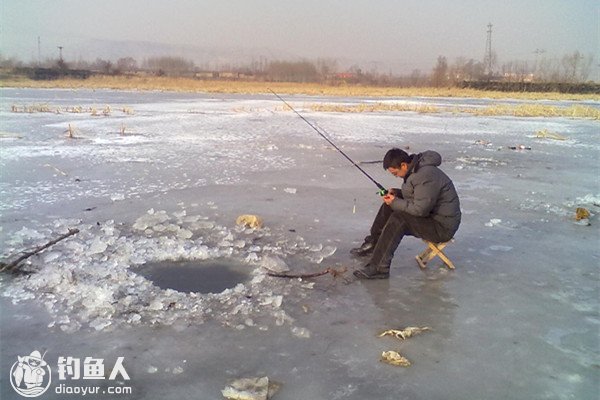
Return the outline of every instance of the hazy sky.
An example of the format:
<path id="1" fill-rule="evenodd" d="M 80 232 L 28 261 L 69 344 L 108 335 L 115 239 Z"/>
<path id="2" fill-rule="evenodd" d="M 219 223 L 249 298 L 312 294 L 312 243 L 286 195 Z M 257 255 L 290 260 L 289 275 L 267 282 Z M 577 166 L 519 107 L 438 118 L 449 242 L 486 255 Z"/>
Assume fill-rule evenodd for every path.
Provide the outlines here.
<path id="1" fill-rule="evenodd" d="M 105 39 L 125 41 L 146 41 L 207 47 L 268 48 L 311 59 L 319 57 L 344 58 L 404 64 L 409 71 L 414 68 L 432 69 L 438 55 L 445 55 L 451 63 L 458 56 L 482 60 L 485 50 L 487 23 L 493 23 L 492 45 L 500 63 L 515 60 L 535 60 L 535 49 L 544 49 L 546 57 L 561 57 L 576 50 L 594 56 L 595 64 L 599 64 L 600 2 L 589 0 L 287 0 L 1 0 L 1 54 L 6 57 L 14 56 L 29 61 L 37 59 L 37 36 L 41 37 L 42 58 L 58 56 L 56 46 L 64 46 L 65 60 L 76 59 L 81 54 L 71 54 L 78 43 L 91 39 Z"/>

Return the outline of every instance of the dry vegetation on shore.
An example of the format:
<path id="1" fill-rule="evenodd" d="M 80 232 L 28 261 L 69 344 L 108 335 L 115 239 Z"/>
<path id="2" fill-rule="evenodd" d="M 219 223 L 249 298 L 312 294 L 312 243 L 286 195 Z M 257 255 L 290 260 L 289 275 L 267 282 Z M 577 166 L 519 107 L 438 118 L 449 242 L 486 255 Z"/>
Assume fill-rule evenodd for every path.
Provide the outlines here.
<path id="1" fill-rule="evenodd" d="M 549 93 L 498 92 L 456 88 L 402 88 L 348 85 L 335 86 L 309 83 L 293 83 L 213 80 L 201 80 L 186 78 L 106 76 L 94 76 L 87 79 L 32 80 L 23 78 L 12 80 L 0 80 L 0 87 L 85 89 L 99 89 L 190 92 L 208 93 L 255 94 L 271 94 L 270 89 L 281 94 L 297 94 L 347 97 L 441 97 L 506 99 L 535 100 L 600 100 L 600 96 L 596 95 Z M 445 112 L 492 116 L 555 117 L 582 118 L 600 120 L 600 110 L 586 105 L 576 104 L 566 107 L 528 102 L 514 105 L 498 104 L 482 107 L 458 107 L 405 102 L 379 102 L 375 103 L 351 104 L 316 103 L 307 105 L 311 110 L 319 112 L 339 112 L 354 113 L 377 112 L 401 112 L 406 111 L 424 113 L 436 113 Z"/>
<path id="2" fill-rule="evenodd" d="M 131 90 L 151 90 L 185 92 L 224 93 L 249 94 L 270 93 L 269 88 L 281 94 L 294 94 L 317 95 L 348 97 L 460 97 L 502 99 L 508 98 L 530 100 L 600 100 L 599 95 L 556 93 L 498 92 L 456 88 L 407 88 L 364 86 L 358 85 L 344 85 L 334 86 L 310 83 L 265 82 L 243 81 L 201 80 L 186 78 L 156 77 L 124 76 L 93 76 L 85 80 L 77 79 L 63 79 L 43 81 L 38 81 L 25 78 L 7 79 L 0 80 L 0 87 L 45 88 L 56 88 L 75 89 L 79 88 L 100 89 Z"/>
<path id="3" fill-rule="evenodd" d="M 600 120 L 600 109 L 582 105 L 574 105 L 567 107 L 562 107 L 549 105 L 528 103 L 515 105 L 497 104 L 484 107 L 458 107 L 422 104 L 398 103 L 373 103 L 352 105 L 315 103 L 308 106 L 312 111 L 323 112 L 363 113 L 374 112 L 402 112 L 408 111 L 422 113 L 433 113 L 448 112 L 457 114 L 462 113 L 483 116 L 505 116 L 528 117 L 557 117 L 578 118 Z"/>

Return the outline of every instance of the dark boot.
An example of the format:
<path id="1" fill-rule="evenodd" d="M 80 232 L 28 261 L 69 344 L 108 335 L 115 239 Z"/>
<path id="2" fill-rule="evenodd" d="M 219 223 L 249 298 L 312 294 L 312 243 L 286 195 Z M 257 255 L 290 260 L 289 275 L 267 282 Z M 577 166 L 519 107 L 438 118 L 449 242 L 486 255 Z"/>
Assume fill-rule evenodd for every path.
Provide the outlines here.
<path id="1" fill-rule="evenodd" d="M 356 248 L 351 249 L 350 252 L 353 255 L 359 257 L 363 257 L 371 254 L 373 251 L 375 247 L 375 243 L 371 238 L 371 236 L 366 236 L 365 240 L 361 246 Z"/>
<path id="2" fill-rule="evenodd" d="M 356 278 L 361 279 L 389 279 L 389 268 L 386 270 L 379 270 L 371 266 L 371 264 L 366 264 L 365 267 L 354 271 L 353 274 Z"/>
<path id="3" fill-rule="evenodd" d="M 380 236 L 393 211 L 389 206 L 383 203 L 380 208 L 373 222 L 369 235 L 365 238 L 364 242 L 361 246 L 350 250 L 351 254 L 358 257 L 363 257 L 372 254 Z"/>
<path id="4" fill-rule="evenodd" d="M 397 216 L 393 216 L 388 220 L 378 241 L 373 251 L 369 264 L 363 269 L 356 271 L 355 276 L 365 279 L 385 278 L 389 277 L 389 273 L 393 256 L 407 229 L 407 224 Z M 369 278 L 370 275 L 374 278 Z"/>

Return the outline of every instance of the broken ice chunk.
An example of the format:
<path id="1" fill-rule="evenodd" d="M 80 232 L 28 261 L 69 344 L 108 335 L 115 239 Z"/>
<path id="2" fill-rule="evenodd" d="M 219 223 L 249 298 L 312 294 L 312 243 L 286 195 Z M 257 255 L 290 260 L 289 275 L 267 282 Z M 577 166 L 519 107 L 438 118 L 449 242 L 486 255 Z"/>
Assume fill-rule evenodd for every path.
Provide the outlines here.
<path id="1" fill-rule="evenodd" d="M 113 201 L 120 201 L 125 199 L 125 195 L 123 194 L 114 194 L 110 196 L 110 199 Z"/>
<path id="2" fill-rule="evenodd" d="M 92 242 L 87 252 L 87 255 L 90 255 L 102 253 L 107 249 L 108 245 L 108 244 L 101 239 L 97 237 L 92 241 Z"/>
<path id="3" fill-rule="evenodd" d="M 172 373 L 178 375 L 176 374 L 180 374 L 184 372 L 184 369 L 182 367 L 178 366 L 174 368 L 173 367 Z"/>
<path id="4" fill-rule="evenodd" d="M 65 324 L 60 326 L 60 328 L 63 332 L 68 333 L 74 333 L 78 331 L 81 327 L 81 325 L 79 322 L 75 321 L 74 321 L 69 324 Z"/>
<path id="5" fill-rule="evenodd" d="M 485 222 L 485 226 L 490 227 L 496 226 L 500 224 L 503 221 L 500 219 L 490 219 L 490 221 L 486 223 Z"/>
<path id="6" fill-rule="evenodd" d="M 146 214 L 138 218 L 133 225 L 133 229 L 140 230 L 145 230 L 150 227 L 164 222 L 168 220 L 169 218 L 165 211 L 161 211 L 155 212 L 151 208 L 152 214 L 149 210 L 147 214 Z"/>
<path id="7" fill-rule="evenodd" d="M 244 304 L 239 304 L 235 306 L 233 310 L 231 312 L 232 315 L 242 314 L 243 315 L 248 315 L 250 311 L 250 307 L 248 304 L 242 303 Z"/>
<path id="8" fill-rule="evenodd" d="M 178 225 L 174 224 L 168 224 L 166 227 L 167 230 L 171 232 L 179 232 L 181 228 Z"/>
<path id="9" fill-rule="evenodd" d="M 262 267 L 272 272 L 279 273 L 287 272 L 291 269 L 287 265 L 284 260 L 276 256 L 264 256 L 261 263 Z"/>
<path id="10" fill-rule="evenodd" d="M 240 294 L 244 292 L 246 290 L 246 286 L 245 288 L 244 284 L 238 283 L 233 289 L 234 293 Z"/>
<path id="11" fill-rule="evenodd" d="M 179 238 L 184 239 L 188 239 L 192 237 L 193 235 L 193 234 L 190 230 L 182 228 L 178 230 L 176 236 Z"/>
<path id="12" fill-rule="evenodd" d="M 309 247 L 309 251 L 313 252 L 317 252 L 322 250 L 323 249 L 323 245 L 321 244 L 317 244 L 319 245 L 313 245 Z"/>
<path id="13" fill-rule="evenodd" d="M 204 230 L 208 230 L 212 229 L 216 226 L 213 222 L 207 221 L 194 221 L 196 222 L 191 222 L 188 227 L 192 230 L 199 230 L 203 229 Z"/>
<path id="14" fill-rule="evenodd" d="M 286 321 L 291 323 L 295 320 L 288 315 L 287 315 L 284 310 L 277 310 L 273 315 L 274 318 L 275 316 L 275 321 L 277 326 L 283 326 Z"/>
<path id="15" fill-rule="evenodd" d="M 148 307 L 151 310 L 162 310 L 164 307 L 163 303 L 160 300 L 156 299 L 152 301 Z"/>
<path id="16" fill-rule="evenodd" d="M 273 300 L 272 305 L 277 308 L 281 307 L 283 298 L 283 296 L 279 295 L 275 296 L 274 296 Z"/>
<path id="17" fill-rule="evenodd" d="M 183 210 L 179 212 L 173 212 L 173 216 L 175 216 L 175 217 L 180 219 L 186 216 L 186 210 Z"/>
<path id="18" fill-rule="evenodd" d="M 44 255 L 44 263 L 48 263 L 55 260 L 61 256 L 61 254 L 62 253 L 54 251 L 56 252 L 51 252 Z"/>
<path id="19" fill-rule="evenodd" d="M 20 239 L 20 243 L 22 243 L 23 239 L 44 239 L 45 237 L 43 234 L 38 232 L 38 231 L 24 227 L 23 228 L 15 233 L 15 239 Z"/>
<path id="20" fill-rule="evenodd" d="M 140 322 L 141 320 L 141 315 L 136 313 L 133 313 L 128 319 L 128 323 L 132 323 L 135 324 Z"/>
<path id="21" fill-rule="evenodd" d="M 328 257 L 332 255 L 336 252 L 337 248 L 333 246 L 327 246 L 321 251 L 321 255 L 325 258 Z"/>
<path id="22" fill-rule="evenodd" d="M 311 263 L 319 264 L 323 261 L 324 257 L 319 254 L 312 254 L 308 256 L 309 261 L 313 262 Z"/>
<path id="23" fill-rule="evenodd" d="M 202 218 L 202 216 L 198 215 L 193 215 L 189 216 L 185 216 L 187 217 L 183 218 L 183 222 L 188 223 L 196 222 Z"/>
<path id="24" fill-rule="evenodd" d="M 90 323 L 90 327 L 96 329 L 94 330 L 100 331 L 110 325 L 111 325 L 111 321 L 108 320 L 104 318 L 98 318 L 96 319 Z"/>
<path id="25" fill-rule="evenodd" d="M 157 232 L 162 232 L 166 230 L 166 227 L 162 224 L 158 224 L 154 226 L 153 225 L 152 229 Z"/>
<path id="26" fill-rule="evenodd" d="M 265 274 L 260 274 L 258 275 L 257 275 L 252 279 L 250 283 L 253 284 L 258 284 L 262 282 L 266 276 Z"/>
<path id="27" fill-rule="evenodd" d="M 297 337 L 302 338 L 310 338 L 310 332 L 308 329 L 304 328 L 297 327 L 293 327 L 291 330 L 293 334 Z"/>

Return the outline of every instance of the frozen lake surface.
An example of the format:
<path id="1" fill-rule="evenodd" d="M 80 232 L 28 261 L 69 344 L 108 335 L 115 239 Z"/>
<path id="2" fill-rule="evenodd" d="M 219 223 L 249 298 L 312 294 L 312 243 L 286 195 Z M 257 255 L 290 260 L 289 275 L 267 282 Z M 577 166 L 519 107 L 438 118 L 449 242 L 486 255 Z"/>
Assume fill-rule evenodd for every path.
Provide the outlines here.
<path id="1" fill-rule="evenodd" d="M 0 206 L 2 259 L 47 242 L 74 227 L 80 232 L 27 261 L 28 276 L 0 276 L 0 399 L 20 398 L 9 385 L 9 370 L 18 357 L 40 349 L 53 369 L 59 356 L 104 358 L 108 365 L 121 355 L 132 380 L 118 383 L 133 387 L 133 393 L 118 398 L 160 399 L 175 398 L 218 399 L 231 378 L 267 376 L 282 385 L 274 399 L 597 399 L 600 392 L 599 240 L 600 184 L 598 121 L 558 118 L 479 117 L 465 114 L 396 112 L 352 114 L 310 112 L 309 104 L 387 101 L 478 107 L 502 102 L 482 99 L 348 99 L 301 96 L 285 96 L 306 118 L 323 128 L 344 151 L 386 187 L 401 186 L 378 162 L 389 148 L 410 146 L 410 153 L 433 149 L 445 158 L 441 168 L 453 179 L 461 198 L 464 222 L 446 252 L 458 268 L 448 272 L 437 261 L 422 271 L 413 259 L 424 247 L 420 240 L 405 237 L 396 253 L 389 281 L 347 282 L 344 276 L 294 280 L 265 276 L 265 268 L 311 273 L 330 267 L 356 269 L 364 262 L 350 257 L 349 250 L 361 243 L 381 202 L 373 185 L 275 97 L 115 91 L 0 89 Z M 231 279 L 231 287 L 215 294 L 157 287 L 142 270 L 159 262 L 165 280 L 172 265 L 175 283 L 198 279 L 198 275 L 177 276 L 179 265 L 229 266 L 236 266 L 214 281 Z M 406 340 L 376 336 L 383 330 L 425 325 L 432 330 Z M 396 350 L 413 363 L 408 369 L 380 363 L 381 351 Z M 262 229 L 239 228 L 234 222 L 240 214 L 257 214 L 265 221 Z M 575 208 L 585 206 L 592 214 L 590 227 L 574 223 Z M 560 134 L 566 141 L 535 138 L 540 129 Z M 40 398 L 66 398 L 51 389 Z M 81 380 L 62 383 L 86 386 L 99 383 Z M 17 110 L 35 106 L 36 112 L 11 112 Z M 521 144 L 532 150 L 509 150 Z M 75 138 L 66 137 L 70 125 Z M 55 369 L 52 388 L 59 379 Z M 549 102 L 567 106 L 575 102 Z"/>

